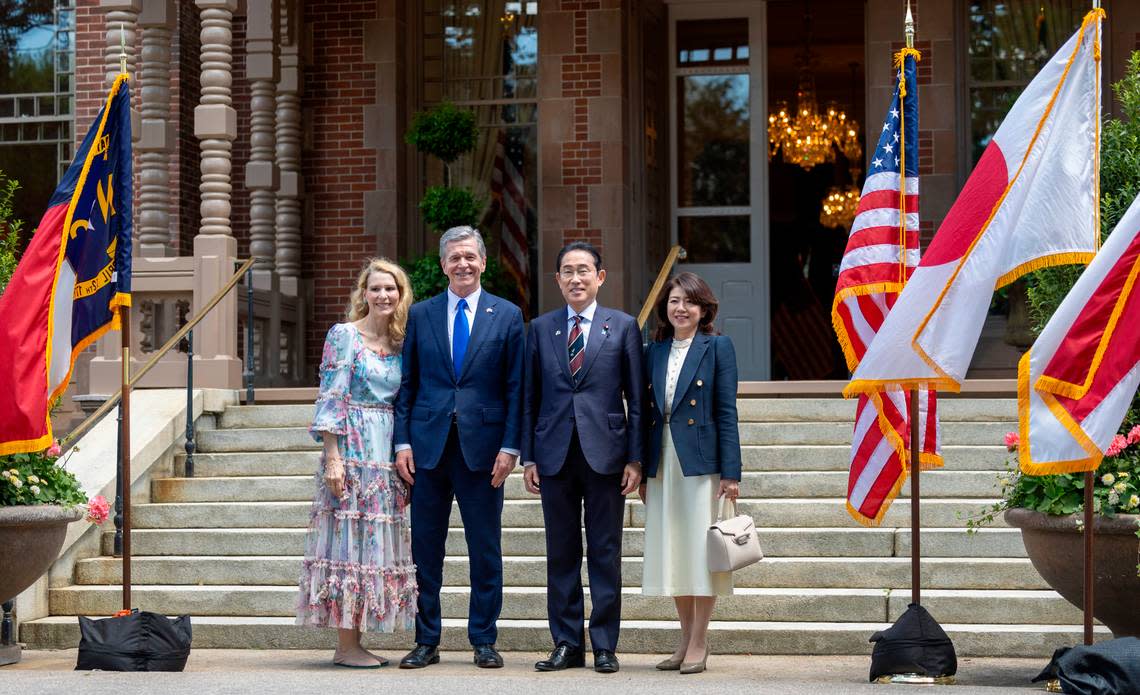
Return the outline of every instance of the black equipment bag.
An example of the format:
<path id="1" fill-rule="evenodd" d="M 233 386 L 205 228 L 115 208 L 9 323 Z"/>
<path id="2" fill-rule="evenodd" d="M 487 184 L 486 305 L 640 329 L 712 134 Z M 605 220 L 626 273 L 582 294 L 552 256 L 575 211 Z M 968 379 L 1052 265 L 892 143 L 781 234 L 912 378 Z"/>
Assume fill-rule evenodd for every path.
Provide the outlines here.
<path id="1" fill-rule="evenodd" d="M 1059 679 L 1064 693 L 1079 695 L 1134 695 L 1140 692 L 1140 640 L 1135 637 L 1126 637 L 1100 642 L 1090 646 L 1067 647 L 1056 650 L 1049 665 L 1035 678 L 1034 682 Z"/>
<path id="2" fill-rule="evenodd" d="M 182 671 L 189 656 L 192 638 L 190 617 L 185 615 L 172 619 L 160 614 L 135 609 L 127 615 L 97 620 L 79 616 L 79 624 L 81 633 L 76 670 L 133 671 Z"/>
<path id="3" fill-rule="evenodd" d="M 955 675 L 957 667 L 956 656 L 953 643 L 935 619 L 920 605 L 910 604 L 905 612 L 890 628 L 873 634 L 869 640 L 874 643 L 869 680 L 873 681 L 882 676 L 913 674 L 935 677 Z"/>

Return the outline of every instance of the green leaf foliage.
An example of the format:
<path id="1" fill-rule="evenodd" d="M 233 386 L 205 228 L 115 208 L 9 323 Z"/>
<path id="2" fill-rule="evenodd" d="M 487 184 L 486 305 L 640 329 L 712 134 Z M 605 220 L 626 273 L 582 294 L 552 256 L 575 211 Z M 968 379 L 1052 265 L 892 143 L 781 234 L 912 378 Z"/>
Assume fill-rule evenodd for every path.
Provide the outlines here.
<path id="1" fill-rule="evenodd" d="M 87 497 L 75 476 L 64 468 L 60 459 L 44 452 L 0 456 L 0 507 L 9 506 L 56 504 L 66 506 L 74 506 L 87 503 Z"/>
<path id="2" fill-rule="evenodd" d="M 18 263 L 19 241 L 19 234 L 23 226 L 22 220 L 14 219 L 14 197 L 20 187 L 19 183 L 0 172 L 0 295 L 4 291 Z"/>
<path id="3" fill-rule="evenodd" d="M 404 140 L 422 153 L 434 156 L 448 165 L 461 155 L 474 149 L 479 135 L 474 111 L 461 109 L 445 101 L 434 108 L 415 114 Z"/>
<path id="4" fill-rule="evenodd" d="M 454 226 L 462 225 L 477 226 L 483 205 L 473 192 L 465 188 L 453 188 L 441 186 L 433 186 L 426 190 L 419 206 L 425 222 L 432 230 L 441 233 Z"/>

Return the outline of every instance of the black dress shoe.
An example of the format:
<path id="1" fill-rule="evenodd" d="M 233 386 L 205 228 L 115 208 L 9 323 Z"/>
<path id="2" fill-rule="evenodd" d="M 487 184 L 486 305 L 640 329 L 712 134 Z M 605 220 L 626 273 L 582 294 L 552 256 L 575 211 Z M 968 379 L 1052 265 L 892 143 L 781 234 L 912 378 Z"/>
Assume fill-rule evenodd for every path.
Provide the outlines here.
<path id="1" fill-rule="evenodd" d="M 579 648 L 575 648 L 563 643 L 558 645 L 552 652 L 549 658 L 536 662 L 535 667 L 536 671 L 556 671 L 568 668 L 577 668 L 584 667 L 584 652 Z"/>
<path id="2" fill-rule="evenodd" d="M 400 661 L 399 668 L 404 669 L 417 669 L 424 668 L 430 665 L 439 663 L 440 659 L 437 645 L 417 644 L 415 648 L 410 652 Z"/>
<path id="3" fill-rule="evenodd" d="M 620 665 L 614 651 L 601 649 L 594 652 L 594 671 L 601 673 L 615 673 L 619 671 Z"/>
<path id="4" fill-rule="evenodd" d="M 484 644 L 482 645 L 474 645 L 474 664 L 481 668 L 502 668 L 504 664 L 501 656 L 494 646 L 494 644 Z"/>

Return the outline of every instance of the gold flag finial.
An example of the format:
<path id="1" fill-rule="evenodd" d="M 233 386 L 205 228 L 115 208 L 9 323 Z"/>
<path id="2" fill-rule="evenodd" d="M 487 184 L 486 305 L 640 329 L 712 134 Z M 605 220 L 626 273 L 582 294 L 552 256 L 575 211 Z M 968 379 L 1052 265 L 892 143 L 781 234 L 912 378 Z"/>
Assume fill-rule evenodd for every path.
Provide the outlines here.
<path id="1" fill-rule="evenodd" d="M 120 73 L 127 73 L 127 56 L 125 42 L 125 24 L 120 21 L 120 53 L 119 57 L 120 61 Z"/>
<path id="2" fill-rule="evenodd" d="M 907 0 L 905 22 L 905 32 L 907 49 L 908 48 L 914 49 L 915 26 L 911 8 L 910 0 Z"/>

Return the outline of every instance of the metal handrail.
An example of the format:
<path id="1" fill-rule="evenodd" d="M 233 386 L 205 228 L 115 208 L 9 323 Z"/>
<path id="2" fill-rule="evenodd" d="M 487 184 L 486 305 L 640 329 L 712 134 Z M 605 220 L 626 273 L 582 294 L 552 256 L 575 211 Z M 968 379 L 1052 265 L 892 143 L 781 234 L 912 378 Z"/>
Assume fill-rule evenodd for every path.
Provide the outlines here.
<path id="1" fill-rule="evenodd" d="M 210 299 L 199 313 L 187 321 L 151 358 L 147 363 L 131 376 L 128 382 L 128 387 L 132 387 L 150 371 L 164 355 L 176 346 L 199 322 L 205 318 L 236 285 L 242 276 L 252 267 L 256 259 L 250 258 L 244 262 L 238 270 L 220 290 Z M 119 402 L 122 392 L 121 388 L 109 398 L 93 413 L 63 439 L 61 444 L 70 443 L 88 430 Z M 188 388 L 192 388 L 192 384 L 188 384 Z"/>
<path id="2" fill-rule="evenodd" d="M 686 250 L 679 245 L 673 245 L 670 250 L 657 276 L 644 305 L 638 315 L 638 329 L 643 329 L 657 301 L 658 297 L 678 259 L 683 260 L 688 256 Z"/>

